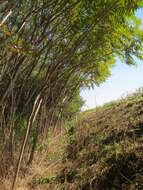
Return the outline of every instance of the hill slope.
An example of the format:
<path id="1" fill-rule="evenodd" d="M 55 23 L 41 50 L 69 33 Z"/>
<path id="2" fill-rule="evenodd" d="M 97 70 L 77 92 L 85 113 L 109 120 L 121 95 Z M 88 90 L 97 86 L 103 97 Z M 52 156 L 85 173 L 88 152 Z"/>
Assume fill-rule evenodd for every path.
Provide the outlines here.
<path id="1" fill-rule="evenodd" d="M 143 93 L 137 93 L 132 96 L 126 98 L 117 102 L 113 102 L 104 106 L 104 107 L 95 109 L 84 114 L 80 120 L 75 124 L 71 124 L 69 131 L 69 140 L 68 144 L 63 161 L 63 167 L 57 179 L 58 183 L 61 184 L 61 189 L 84 190 L 113 190 L 117 189 L 128 190 L 139 190 L 143 189 Z"/>
<path id="2" fill-rule="evenodd" d="M 64 131 L 55 137 L 51 134 L 50 136 L 48 145 L 41 147 L 39 152 L 37 148 L 37 151 L 34 162 L 32 164 L 28 173 L 23 177 L 19 178 L 16 190 L 92 190 L 143 190 L 143 93 L 141 92 L 125 98 L 125 99 L 107 104 L 94 110 L 90 110 L 84 113 L 75 121 L 69 123 L 68 127 L 65 127 L 66 131 L 64 135 Z M 0 188 L 3 190 L 9 189 L 11 182 L 6 180 L 7 186 Z"/>

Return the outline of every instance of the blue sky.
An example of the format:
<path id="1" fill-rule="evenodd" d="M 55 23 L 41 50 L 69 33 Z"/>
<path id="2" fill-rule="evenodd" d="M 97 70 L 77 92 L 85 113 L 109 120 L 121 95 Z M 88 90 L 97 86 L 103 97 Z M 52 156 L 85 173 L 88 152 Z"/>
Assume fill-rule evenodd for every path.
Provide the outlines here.
<path id="1" fill-rule="evenodd" d="M 88 109 L 93 108 L 97 106 L 102 105 L 107 102 L 118 99 L 127 94 L 130 93 L 134 92 L 137 89 L 141 87 L 143 87 L 143 61 L 137 60 L 137 66 L 129 66 L 124 63 L 119 62 L 121 61 L 116 61 L 116 66 L 111 69 L 111 77 L 107 79 L 105 83 L 101 84 L 100 87 L 95 87 L 94 90 L 90 90 L 86 89 L 81 92 L 81 95 L 86 102 L 84 109 Z M 142 19 L 142 25 L 143 23 L 143 9 L 141 9 L 136 12 L 137 17 L 138 17 Z"/>

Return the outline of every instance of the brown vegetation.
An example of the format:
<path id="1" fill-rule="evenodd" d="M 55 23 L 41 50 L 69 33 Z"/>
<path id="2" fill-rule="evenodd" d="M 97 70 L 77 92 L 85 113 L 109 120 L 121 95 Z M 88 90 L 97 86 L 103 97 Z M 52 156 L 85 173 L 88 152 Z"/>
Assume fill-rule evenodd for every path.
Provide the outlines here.
<path id="1" fill-rule="evenodd" d="M 65 190 L 112 190 L 139 190 L 143 189 L 143 94 L 136 94 L 120 101 L 108 104 L 101 108 L 96 109 L 91 112 L 86 113 L 76 125 L 71 127 L 69 132 L 70 134 L 69 139 L 69 143 L 66 150 L 66 156 L 62 159 L 64 159 L 62 166 L 63 168 L 57 178 L 57 180 Z"/>
<path id="2" fill-rule="evenodd" d="M 35 158 L 31 166 L 29 171 L 24 171 L 25 175 L 21 174 L 17 184 L 17 190 L 86 190 L 143 190 L 143 93 L 137 93 L 132 96 L 130 96 L 125 99 L 107 104 L 103 107 L 99 107 L 94 110 L 90 110 L 86 112 L 76 121 L 69 123 L 67 128 L 65 125 L 65 131 L 59 131 L 56 136 L 54 131 L 49 134 L 48 144 L 42 144 L 37 147 Z M 5 179 L 0 189 L 4 190 L 8 189 L 11 180 Z"/>

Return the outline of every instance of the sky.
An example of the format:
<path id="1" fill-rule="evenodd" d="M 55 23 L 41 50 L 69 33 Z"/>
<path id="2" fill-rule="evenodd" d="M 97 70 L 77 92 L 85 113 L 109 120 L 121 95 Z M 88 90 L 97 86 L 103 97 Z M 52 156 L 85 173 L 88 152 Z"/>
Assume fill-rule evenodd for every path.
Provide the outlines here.
<path id="1" fill-rule="evenodd" d="M 85 105 L 83 109 L 85 110 L 88 109 L 95 108 L 96 106 L 100 106 L 108 102 L 119 99 L 129 93 L 131 93 L 135 92 L 138 88 L 143 87 L 143 61 L 137 60 L 136 59 L 137 65 L 138 66 L 129 66 L 124 63 L 122 63 L 118 60 L 117 60 L 115 65 L 111 70 L 111 76 L 102 84 L 100 86 L 90 90 L 86 89 L 82 90 L 81 93 L 82 98 L 85 100 Z M 137 17 L 142 19 L 142 25 L 143 23 L 143 9 L 141 9 L 136 12 Z"/>

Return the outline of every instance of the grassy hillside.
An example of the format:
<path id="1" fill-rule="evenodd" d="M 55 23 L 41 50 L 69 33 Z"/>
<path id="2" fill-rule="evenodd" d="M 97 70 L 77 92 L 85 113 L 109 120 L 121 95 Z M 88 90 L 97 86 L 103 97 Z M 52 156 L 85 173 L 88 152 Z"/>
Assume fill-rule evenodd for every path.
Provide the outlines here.
<path id="1" fill-rule="evenodd" d="M 68 127 L 65 127 L 66 131 L 61 133 L 54 137 L 53 134 L 49 136 L 49 141 L 48 145 L 44 145 L 45 147 L 40 146 L 40 155 L 37 150 L 35 159 L 28 173 L 19 180 L 17 184 L 17 190 L 142 190 L 143 188 L 143 93 L 140 92 L 121 100 L 107 104 L 101 107 L 82 113 L 80 117 L 75 121 L 69 123 Z M 4 189 L 9 189 L 8 184 Z M 9 182 L 6 180 L 5 184 Z"/>
<path id="2" fill-rule="evenodd" d="M 60 183 L 62 188 L 60 189 L 85 190 L 113 190 L 117 189 L 128 190 L 139 190 L 143 189 L 143 93 L 136 93 L 136 94 L 129 96 L 125 99 L 107 104 L 103 107 L 95 109 L 85 113 L 80 120 L 75 124 L 71 124 L 69 131 L 69 141 L 68 145 L 66 149 L 65 156 L 63 160 L 63 167 L 58 177 L 58 183 Z"/>

